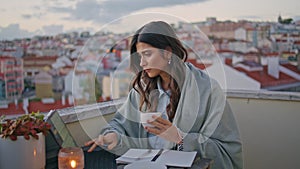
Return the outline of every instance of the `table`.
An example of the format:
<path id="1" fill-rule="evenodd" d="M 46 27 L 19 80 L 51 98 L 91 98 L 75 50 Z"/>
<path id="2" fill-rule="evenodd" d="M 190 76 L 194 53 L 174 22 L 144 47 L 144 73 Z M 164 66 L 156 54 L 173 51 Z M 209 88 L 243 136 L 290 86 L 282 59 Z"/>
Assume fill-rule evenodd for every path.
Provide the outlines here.
<path id="1" fill-rule="evenodd" d="M 211 165 L 213 162 L 213 160 L 205 158 L 196 157 L 196 159 L 195 159 L 193 164 L 192 167 L 188 168 L 189 169 L 209 169 Z M 117 167 L 117 169 L 122 169 L 127 165 L 122 164 L 118 164 Z M 180 169 L 180 167 L 168 167 L 168 169 Z"/>
<path id="2" fill-rule="evenodd" d="M 87 169 L 123 169 L 125 165 L 117 165 L 115 160 L 117 157 L 116 155 L 102 149 L 98 147 L 94 151 L 89 153 L 85 150 L 84 149 L 85 167 Z M 48 150 L 47 155 L 46 165 L 45 169 L 57 169 L 58 165 L 57 156 L 59 149 L 58 149 L 53 152 Z M 191 168 L 188 169 L 209 169 L 211 164 L 213 163 L 213 160 L 204 158 L 200 158 L 198 155 L 195 159 L 193 164 Z M 179 169 L 178 167 L 175 169 Z M 170 166 L 169 169 L 171 169 Z"/>

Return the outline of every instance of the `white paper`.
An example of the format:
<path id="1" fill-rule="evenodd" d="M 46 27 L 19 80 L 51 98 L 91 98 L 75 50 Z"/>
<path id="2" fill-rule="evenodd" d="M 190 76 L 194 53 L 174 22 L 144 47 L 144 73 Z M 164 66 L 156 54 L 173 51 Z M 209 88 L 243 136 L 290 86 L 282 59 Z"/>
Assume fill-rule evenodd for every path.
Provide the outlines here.
<path id="1" fill-rule="evenodd" d="M 195 158 L 195 157 L 197 153 L 196 151 L 190 152 L 179 151 L 171 150 L 165 150 L 161 155 L 156 161 L 156 162 L 160 162 L 163 163 L 168 166 L 181 167 L 191 167 Z"/>
<path id="2" fill-rule="evenodd" d="M 182 167 L 191 167 L 197 153 L 196 151 L 191 152 L 187 152 L 171 150 L 164 150 L 160 156 L 159 156 L 155 162 L 158 162 L 163 164 L 167 166 Z M 120 157 L 116 159 L 117 164 L 118 163 L 131 163 L 139 161 L 151 161 L 155 155 L 160 151 L 153 148 L 150 152 L 148 149 L 130 149 L 124 154 Z"/>
<path id="3" fill-rule="evenodd" d="M 120 157 L 116 159 L 116 162 L 119 163 L 131 163 L 135 161 L 151 161 L 151 160 L 159 151 L 160 150 L 152 149 L 149 151 L 149 149 L 129 149 L 127 152 Z"/>

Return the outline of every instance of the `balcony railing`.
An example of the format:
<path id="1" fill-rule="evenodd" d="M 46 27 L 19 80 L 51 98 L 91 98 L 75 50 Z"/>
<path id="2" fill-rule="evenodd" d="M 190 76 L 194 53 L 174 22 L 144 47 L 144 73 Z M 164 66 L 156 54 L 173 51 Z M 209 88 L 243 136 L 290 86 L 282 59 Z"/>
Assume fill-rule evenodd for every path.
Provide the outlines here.
<path id="1" fill-rule="evenodd" d="M 300 165 L 299 155 L 300 149 L 300 137 L 299 133 L 300 125 L 300 93 L 279 92 L 259 91 L 227 91 L 227 97 L 236 118 L 241 134 L 243 145 L 244 169 L 288 168 L 298 168 Z M 119 106 L 121 106 L 125 99 L 123 98 L 117 100 L 88 105 L 79 106 L 57 110 L 73 136 L 78 145 L 82 145 L 87 141 L 98 136 L 101 129 L 113 116 Z"/>

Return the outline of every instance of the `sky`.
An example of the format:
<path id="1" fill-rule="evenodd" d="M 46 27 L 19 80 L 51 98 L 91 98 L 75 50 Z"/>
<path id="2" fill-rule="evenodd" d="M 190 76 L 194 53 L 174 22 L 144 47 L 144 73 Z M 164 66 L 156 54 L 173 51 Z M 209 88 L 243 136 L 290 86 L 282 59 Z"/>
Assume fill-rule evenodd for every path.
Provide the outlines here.
<path id="1" fill-rule="evenodd" d="M 188 22 L 192 22 L 205 21 L 207 17 L 215 17 L 220 21 L 229 20 L 236 21 L 240 20 L 263 21 L 277 21 L 279 14 L 284 18 L 292 18 L 295 20 L 300 20 L 300 0 L 204 0 L 28 0 L 24 1 L 20 0 L 1 0 L 0 13 L 0 40 L 11 40 L 17 38 L 31 37 L 35 35 L 54 35 L 61 33 L 89 31 L 93 33 L 104 30 L 112 30 L 116 32 L 132 31 L 142 24 L 150 20 L 165 20 L 171 22 L 181 21 Z"/>

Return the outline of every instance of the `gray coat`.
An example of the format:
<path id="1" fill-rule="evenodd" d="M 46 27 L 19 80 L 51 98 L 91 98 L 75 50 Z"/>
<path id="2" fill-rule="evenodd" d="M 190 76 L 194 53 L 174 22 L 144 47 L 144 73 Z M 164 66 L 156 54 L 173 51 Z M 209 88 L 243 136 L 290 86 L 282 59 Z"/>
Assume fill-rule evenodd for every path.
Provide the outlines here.
<path id="1" fill-rule="evenodd" d="M 173 124 L 186 134 L 183 145 L 184 151 L 197 151 L 200 157 L 213 159 L 212 169 L 238 169 L 243 168 L 242 151 L 242 147 L 238 128 L 233 114 L 222 90 L 217 82 L 202 71 L 198 69 L 191 64 L 187 63 L 186 66 L 186 75 L 175 117 L 174 116 Z M 109 123 L 102 131 L 101 134 L 114 131 L 118 133 L 119 143 L 112 151 L 112 152 L 120 155 L 124 153 L 130 148 L 150 148 L 147 137 L 147 133 L 139 122 L 140 114 L 138 109 L 139 105 L 139 95 L 133 88 L 129 93 L 126 101 L 120 108 L 113 119 Z M 175 147 L 174 143 L 168 142 L 168 148 Z"/>

